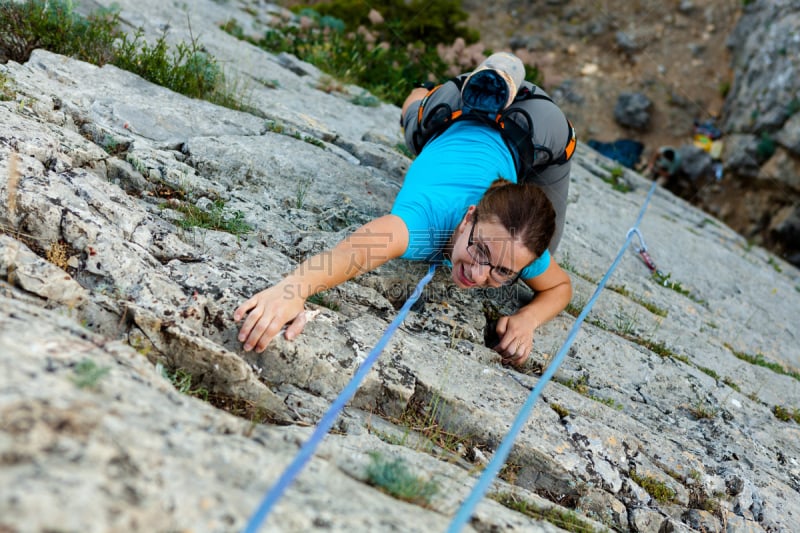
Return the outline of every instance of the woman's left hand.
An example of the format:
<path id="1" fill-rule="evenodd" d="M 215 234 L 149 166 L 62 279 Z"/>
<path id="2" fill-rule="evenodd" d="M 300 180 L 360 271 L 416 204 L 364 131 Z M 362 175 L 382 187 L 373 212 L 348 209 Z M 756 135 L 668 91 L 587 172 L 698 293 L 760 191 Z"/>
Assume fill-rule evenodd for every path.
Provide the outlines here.
<path id="1" fill-rule="evenodd" d="M 496 331 L 501 340 L 493 349 L 503 356 L 502 361 L 505 364 L 510 364 L 516 367 L 522 366 L 527 360 L 532 350 L 534 326 L 525 317 L 518 315 L 504 316 L 498 319 Z"/>

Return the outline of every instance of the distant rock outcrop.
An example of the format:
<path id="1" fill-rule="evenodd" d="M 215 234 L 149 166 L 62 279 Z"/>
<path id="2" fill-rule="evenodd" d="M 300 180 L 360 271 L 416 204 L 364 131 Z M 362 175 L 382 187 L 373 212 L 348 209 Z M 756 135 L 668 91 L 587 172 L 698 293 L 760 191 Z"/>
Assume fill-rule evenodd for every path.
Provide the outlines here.
<path id="1" fill-rule="evenodd" d="M 279 339 L 262 354 L 243 353 L 231 313 L 244 298 L 277 280 L 302 258 L 333 245 L 359 224 L 388 211 L 410 161 L 396 147 L 401 141 L 396 106 L 362 107 L 350 101 L 363 90 L 353 86 L 330 94 L 317 88 L 323 74 L 291 56 L 274 56 L 235 39 L 217 27 L 231 17 L 258 33 L 277 7 L 201 0 L 185 4 L 187 14 L 160 0 L 116 0 L 124 19 L 154 39 L 168 26 L 171 39 L 197 37 L 241 84 L 254 113 L 234 111 L 172 93 L 110 65 L 100 68 L 38 49 L 27 63 L 0 65 L 14 95 L 0 111 L 0 531 L 239 531 L 378 339 L 427 266 L 397 260 L 330 291 L 309 307 L 321 311 L 294 343 Z M 658 190 L 640 227 L 662 276 L 655 279 L 633 249 L 627 253 L 515 444 L 506 467 L 467 527 L 476 531 L 559 531 L 568 527 L 548 514 L 530 517 L 500 503 L 513 499 L 577 514 L 585 531 L 800 531 L 800 359 L 797 318 L 800 307 L 800 271 L 669 193 Z M 575 320 L 567 311 L 537 331 L 532 359 L 522 372 L 505 367 L 483 341 L 488 315 L 512 311 L 530 296 L 524 289 L 469 292 L 455 290 L 446 273 L 439 271 L 323 444 L 271 515 L 264 531 L 444 531 Z M 619 250 L 643 203 L 650 182 L 625 170 L 634 191 L 622 194 L 610 186 L 612 164 L 584 145 L 574 159 L 566 232 L 556 258 L 570 273 L 576 291 L 570 311 L 581 311 Z M 427 508 L 401 501 L 368 484 L 366 472 L 373 453 L 403 460 L 412 472 L 440 486 Z M 186 225 L 186 205 L 253 228 L 241 235 Z"/>
<path id="2" fill-rule="evenodd" d="M 780 252 L 792 263 L 800 266 L 800 75 L 800 41 L 797 37 L 800 30 L 800 2 L 794 1 L 759 1 L 746 4 L 742 17 L 727 42 L 732 52 L 733 80 L 723 114 L 726 136 L 725 164 L 738 182 L 732 187 L 728 186 L 721 199 L 717 197 L 719 189 L 709 190 L 703 197 L 704 203 L 748 237 L 757 237 Z"/>

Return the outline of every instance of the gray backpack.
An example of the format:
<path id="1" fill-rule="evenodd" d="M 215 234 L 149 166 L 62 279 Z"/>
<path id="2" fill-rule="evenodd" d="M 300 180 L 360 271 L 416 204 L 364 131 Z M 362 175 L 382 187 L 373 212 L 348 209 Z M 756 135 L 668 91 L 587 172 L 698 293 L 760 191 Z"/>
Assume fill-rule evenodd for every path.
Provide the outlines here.
<path id="1" fill-rule="evenodd" d="M 574 129 L 561 110 L 541 88 L 529 82 L 523 82 L 513 102 L 503 111 L 494 115 L 467 110 L 463 104 L 461 90 L 467 75 L 465 74 L 432 88 L 419 104 L 408 109 L 402 120 L 407 147 L 415 154 L 419 154 L 428 142 L 458 120 L 474 120 L 487 124 L 499 131 L 514 157 L 518 182 L 536 181 L 547 168 L 566 164 L 573 155 L 577 141 Z"/>

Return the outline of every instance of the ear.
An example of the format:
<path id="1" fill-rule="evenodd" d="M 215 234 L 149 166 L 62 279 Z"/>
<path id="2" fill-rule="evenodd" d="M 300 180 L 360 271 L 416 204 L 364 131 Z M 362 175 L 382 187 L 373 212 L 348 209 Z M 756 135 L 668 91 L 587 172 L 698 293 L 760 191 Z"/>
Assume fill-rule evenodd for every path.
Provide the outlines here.
<path id="1" fill-rule="evenodd" d="M 467 210 L 460 224 L 459 225 L 459 229 L 463 230 L 467 227 L 472 224 L 475 215 L 476 209 L 476 205 L 470 205 Z"/>

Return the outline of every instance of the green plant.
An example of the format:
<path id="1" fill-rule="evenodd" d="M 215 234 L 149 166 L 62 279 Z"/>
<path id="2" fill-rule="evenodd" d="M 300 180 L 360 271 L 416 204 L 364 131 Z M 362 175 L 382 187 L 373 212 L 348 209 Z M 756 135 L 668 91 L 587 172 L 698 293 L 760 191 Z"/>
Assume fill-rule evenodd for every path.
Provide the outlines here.
<path id="1" fill-rule="evenodd" d="M 608 175 L 601 178 L 605 182 L 611 185 L 614 190 L 625 193 L 630 192 L 633 188 L 624 179 L 624 169 L 620 164 L 616 164 L 614 167 L 608 168 Z"/>
<path id="2" fill-rule="evenodd" d="M 413 153 L 407 147 L 404 142 L 400 142 L 402 143 L 397 143 L 395 146 L 395 150 L 402 154 L 410 159 L 414 159 L 415 157 Z"/>
<path id="3" fill-rule="evenodd" d="M 578 533 L 593 533 L 597 531 L 595 527 L 572 511 L 565 510 L 555 506 L 549 507 L 542 507 L 522 498 L 510 493 L 492 494 L 490 497 L 502 505 L 508 508 L 537 520 L 543 520 L 551 523 L 563 530 Z"/>
<path id="4" fill-rule="evenodd" d="M 268 120 L 266 123 L 266 127 L 267 131 L 273 133 L 282 134 L 286 131 L 284 125 L 276 121 L 272 120 Z"/>
<path id="5" fill-rule="evenodd" d="M 800 372 L 788 370 L 780 364 L 776 362 L 766 360 L 763 355 L 759 353 L 754 355 L 735 350 L 732 346 L 726 343 L 725 347 L 731 351 L 735 357 L 751 364 L 769 369 L 778 374 L 788 376 L 800 381 Z"/>
<path id="6" fill-rule="evenodd" d="M 630 299 L 643 307 L 655 315 L 663 317 L 667 317 L 668 311 L 651 302 L 639 297 L 628 291 L 624 285 L 620 286 L 611 285 L 607 288 Z"/>
<path id="7" fill-rule="evenodd" d="M 136 31 L 132 37 L 121 31 L 118 9 L 101 9 L 85 18 L 74 11 L 72 1 L 56 0 L 27 0 L 23 2 L 0 0 L 0 61 L 11 59 L 21 63 L 25 62 L 34 48 L 42 48 L 101 66 L 108 63 L 137 74 L 147 80 L 191 97 L 200 98 L 235 109 L 242 109 L 246 107 L 228 88 L 223 73 L 215 60 L 194 37 L 189 43 L 179 43 L 173 50 L 168 46 L 164 34 L 153 45 L 144 41 L 142 30 Z"/>
<path id="8" fill-rule="evenodd" d="M 766 161 L 776 152 L 777 145 L 774 139 L 767 133 L 763 131 L 756 146 L 756 155 L 760 161 Z"/>
<path id="9" fill-rule="evenodd" d="M 555 403 L 549 403 L 550 408 L 555 412 L 557 413 L 560 418 L 565 418 L 570 415 L 570 414 L 569 410 L 559 404 Z"/>
<path id="10" fill-rule="evenodd" d="M 800 98 L 794 98 L 788 103 L 786 113 L 790 117 L 800 111 Z"/>
<path id="11" fill-rule="evenodd" d="M 338 311 L 341 307 L 337 303 L 330 298 L 325 292 L 315 294 L 307 298 L 307 302 L 321 306 L 330 309 L 334 311 Z"/>
<path id="12" fill-rule="evenodd" d="M 0 61 L 12 60 L 21 63 L 26 62 L 34 49 L 43 48 L 62 55 L 70 56 L 99 65 L 109 63 L 114 57 L 114 42 L 122 35 L 118 29 L 119 17 L 117 10 L 101 10 L 86 18 L 74 12 L 71 1 L 55 0 L 29 0 L 22 2 L 3 0 L 0 5 Z"/>
<path id="13" fill-rule="evenodd" d="M 205 401 L 209 401 L 209 393 L 207 389 L 193 386 L 193 375 L 182 369 L 177 369 L 173 372 L 167 371 L 161 364 L 157 364 L 156 369 L 162 376 L 169 380 L 179 393 L 199 398 Z"/>
<path id="14" fill-rule="evenodd" d="M 790 412 L 785 408 L 779 405 L 775 405 L 772 410 L 775 417 L 782 421 L 787 422 L 792 419 Z"/>
<path id="15" fill-rule="evenodd" d="M 640 486 L 654 498 L 661 503 L 671 503 L 675 501 L 676 496 L 676 492 L 665 483 L 651 476 L 639 475 L 634 467 L 630 469 L 630 478 Z"/>
<path id="16" fill-rule="evenodd" d="M 693 301 L 700 304 L 706 304 L 704 300 L 698 298 L 692 294 L 690 290 L 686 289 L 677 281 L 671 280 L 671 273 L 665 273 L 657 269 L 652 275 L 652 279 L 659 285 L 674 291 L 689 298 Z"/>
<path id="17" fill-rule="evenodd" d="M 727 80 L 720 82 L 718 86 L 718 90 L 720 95 L 723 99 L 726 98 L 730 91 L 731 87 L 731 82 Z"/>
<path id="18" fill-rule="evenodd" d="M 697 419 L 713 419 L 716 415 L 718 413 L 718 409 L 709 406 L 701 402 L 697 402 L 696 404 L 688 408 L 689 412 Z"/>
<path id="19" fill-rule="evenodd" d="M 10 101 L 15 99 L 16 93 L 11 86 L 11 80 L 4 72 L 0 72 L 0 101 Z"/>
<path id="20" fill-rule="evenodd" d="M 177 202 L 165 203 L 160 206 L 163 208 L 170 207 L 184 214 L 184 219 L 177 224 L 186 229 L 194 227 L 223 231 L 236 235 L 242 235 L 253 230 L 244 220 L 244 214 L 239 211 L 235 211 L 232 216 L 225 216 L 224 209 L 224 202 L 221 200 L 216 200 L 211 205 L 210 210 L 205 210 L 195 205 L 184 202 Z"/>
<path id="21" fill-rule="evenodd" d="M 624 406 L 615 400 L 611 398 L 603 398 L 590 394 L 588 397 L 596 402 L 601 403 L 616 410 L 620 411 L 624 409 Z"/>
<path id="22" fill-rule="evenodd" d="M 583 311 L 587 303 L 584 298 L 575 293 L 572 300 L 566 305 L 565 311 L 569 314 L 574 317 L 578 317 Z"/>
<path id="23" fill-rule="evenodd" d="M 623 336 L 630 336 L 635 334 L 637 321 L 636 313 L 632 316 L 627 315 L 620 306 L 615 314 L 614 331 Z"/>
<path id="24" fill-rule="evenodd" d="M 98 366 L 95 362 L 90 359 L 84 359 L 74 367 L 71 379 L 75 385 L 82 389 L 96 389 L 101 379 L 110 371 L 110 367 Z"/>
<path id="25" fill-rule="evenodd" d="M 296 132 L 294 136 L 298 139 L 318 147 L 323 148 L 325 146 L 324 142 L 314 137 L 306 135 Z"/>
<path id="26" fill-rule="evenodd" d="M 180 43 L 171 51 L 166 41 L 166 34 L 162 34 L 153 45 L 143 40 L 143 30 L 137 30 L 132 37 L 124 35 L 117 46 L 117 54 L 114 62 L 116 66 L 137 74 L 150 81 L 168 88 L 176 92 L 195 98 L 206 98 L 215 92 L 222 80 L 222 72 L 215 59 L 204 51 L 195 38 L 189 43 Z"/>
<path id="27" fill-rule="evenodd" d="M 377 452 L 371 452 L 370 457 L 371 461 L 366 470 L 367 483 L 380 489 L 398 499 L 419 505 L 426 506 L 430 503 L 431 498 L 438 492 L 439 487 L 435 481 L 425 480 L 411 472 L 401 458 L 390 460 L 385 458 Z"/>
<path id="28" fill-rule="evenodd" d="M 370 19 L 371 4 L 357 0 L 335 0 L 314 3 L 313 8 L 297 7 L 298 19 L 269 29 L 262 38 L 257 40 L 247 37 L 235 21 L 226 22 L 221 27 L 231 34 L 272 52 L 289 52 L 345 83 L 352 83 L 363 87 L 378 98 L 400 105 L 417 82 L 447 79 L 452 76 L 450 69 L 459 65 L 456 58 L 451 65 L 441 58 L 435 45 L 439 43 L 449 44 L 460 36 L 470 43 L 478 40 L 478 34 L 462 25 L 468 17 L 458 0 L 391 0 L 381 3 L 380 10 L 383 20 Z M 528 68 L 527 76 L 540 81 L 540 72 L 535 68 Z"/>
<path id="29" fill-rule="evenodd" d="M 740 387 L 732 378 L 726 377 L 722 379 L 724 384 L 725 384 L 734 390 L 738 392 L 742 392 Z"/>
<path id="30" fill-rule="evenodd" d="M 782 273 L 782 269 L 775 258 L 769 256 L 768 260 L 768 264 L 772 266 L 775 271 L 779 273 Z"/>
<path id="31" fill-rule="evenodd" d="M 308 177 L 304 177 L 297 180 L 297 187 L 295 193 L 295 208 L 302 209 L 304 205 L 307 194 L 310 188 L 313 183 L 312 179 Z"/>
<path id="32" fill-rule="evenodd" d="M 716 380 L 720 380 L 720 376 L 713 369 L 701 366 L 697 366 L 698 369 Z"/>
<path id="33" fill-rule="evenodd" d="M 367 107 L 376 107 L 380 105 L 380 100 L 374 96 L 370 94 L 363 90 L 359 95 L 354 96 L 351 100 L 352 104 Z"/>

